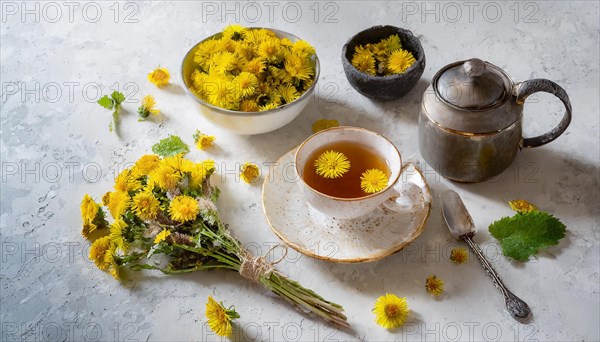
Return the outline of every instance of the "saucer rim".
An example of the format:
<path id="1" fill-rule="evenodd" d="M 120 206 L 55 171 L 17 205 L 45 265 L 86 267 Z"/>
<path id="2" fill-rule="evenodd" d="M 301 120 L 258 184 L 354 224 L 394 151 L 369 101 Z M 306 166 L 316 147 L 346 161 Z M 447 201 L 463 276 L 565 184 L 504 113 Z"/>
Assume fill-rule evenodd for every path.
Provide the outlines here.
<path id="1" fill-rule="evenodd" d="M 265 188 L 271 176 L 270 172 L 264 178 L 261 193 L 261 201 L 263 214 L 271 230 L 285 245 L 290 247 L 302 254 L 316 259 L 334 263 L 344 263 L 349 264 L 354 263 L 371 262 L 381 260 L 390 256 L 400 251 L 415 240 L 422 234 L 430 216 L 432 207 L 432 200 L 427 205 L 427 212 L 423 220 L 411 238 L 380 253 L 369 257 L 362 257 L 347 259 L 343 259 L 320 255 L 316 254 L 310 250 L 300 246 L 296 243 L 288 240 L 280 231 L 276 229 L 272 223 L 266 210 L 265 199 Z M 430 199 L 431 199 L 431 189 L 423 173 L 416 163 L 408 162 L 404 164 L 412 164 L 414 168 L 419 174 L 424 184 Z M 289 154 L 293 157 L 294 153 L 298 146 L 284 154 L 278 159 L 276 165 L 280 165 L 282 160 Z"/>

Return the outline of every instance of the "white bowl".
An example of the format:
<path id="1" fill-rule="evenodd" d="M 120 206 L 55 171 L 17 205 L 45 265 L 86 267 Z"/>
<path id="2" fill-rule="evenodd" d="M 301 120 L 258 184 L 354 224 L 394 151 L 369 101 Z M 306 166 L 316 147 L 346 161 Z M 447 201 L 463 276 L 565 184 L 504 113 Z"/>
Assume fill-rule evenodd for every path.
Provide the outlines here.
<path id="1" fill-rule="evenodd" d="M 203 116 L 214 125 L 233 133 L 244 135 L 251 135 L 264 133 L 272 131 L 282 127 L 294 120 L 308 104 L 318 79 L 320 71 L 320 67 L 319 60 L 316 53 L 314 57 L 315 65 L 315 73 L 311 87 L 304 92 L 300 97 L 292 102 L 283 105 L 271 110 L 255 112 L 246 112 L 230 110 L 215 106 L 206 102 L 194 94 L 190 89 L 192 84 L 191 75 L 194 70 L 193 58 L 198 45 L 207 40 L 222 35 L 218 33 L 199 42 L 188 51 L 182 62 L 181 73 L 186 92 L 199 104 L 196 107 Z M 294 42 L 301 38 L 286 32 L 274 29 L 268 29 L 275 33 L 278 38 L 287 38 Z M 261 29 L 259 28 L 248 28 L 251 29 Z"/>

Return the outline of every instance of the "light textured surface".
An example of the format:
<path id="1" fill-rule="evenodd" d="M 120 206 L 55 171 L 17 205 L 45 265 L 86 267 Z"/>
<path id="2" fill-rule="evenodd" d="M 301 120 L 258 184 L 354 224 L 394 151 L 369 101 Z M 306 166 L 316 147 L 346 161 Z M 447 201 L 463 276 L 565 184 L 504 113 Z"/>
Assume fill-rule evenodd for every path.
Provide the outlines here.
<path id="1" fill-rule="evenodd" d="M 218 2 L 194 3 L 185 1 L 124 3 L 105 2 L 40 4 L 3 1 L 2 5 L 1 40 L 1 147 L 2 167 L 0 340 L 216 340 L 203 323 L 205 298 L 210 294 L 228 304 L 235 304 L 241 316 L 233 340 L 534 340 L 599 340 L 599 300 L 599 83 L 598 2 L 447 3 L 393 2 L 267 3 L 252 5 Z M 397 144 L 405 159 L 419 160 L 416 125 L 421 95 L 434 73 L 447 63 L 472 57 L 485 59 L 505 69 L 516 81 L 536 77 L 552 79 L 567 89 L 574 107 L 574 119 L 566 134 L 546 147 L 522 151 L 512 167 L 495 180 L 473 185 L 449 184 L 430 169 L 425 170 L 434 195 L 432 214 L 424 233 L 410 247 L 387 259 L 371 264 L 343 265 L 315 261 L 292 252 L 278 268 L 324 296 L 344 305 L 354 332 L 341 332 L 289 308 L 287 304 L 233 273 L 211 272 L 172 277 L 155 274 L 134 274 L 122 285 L 87 261 L 88 244 L 80 237 L 79 201 L 86 192 L 98 199 L 111 187 L 115 169 L 150 151 L 150 145 L 169 134 L 177 134 L 191 144 L 193 130 L 200 129 L 217 136 L 217 147 L 208 153 L 195 150 L 188 155 L 195 160 L 213 156 L 224 169 L 220 209 L 238 238 L 252 250 L 263 253 L 278 240 L 269 229 L 261 211 L 260 186 L 241 184 L 235 175 L 236 162 L 254 161 L 262 164 L 275 161 L 309 135 L 312 122 L 323 117 L 381 132 Z M 179 68 L 183 55 L 195 42 L 235 21 L 249 25 L 273 27 L 294 33 L 315 45 L 323 67 L 314 100 L 295 121 L 277 132 L 249 137 L 231 135 L 210 126 L 198 115 L 181 87 Z M 391 24 L 411 29 L 423 42 L 428 66 L 418 87 L 400 101 L 375 103 L 359 95 L 346 81 L 340 61 L 341 47 L 352 34 L 375 24 Z M 452 247 L 457 245 L 442 222 L 437 194 L 450 187 L 461 194 L 480 231 L 475 238 L 510 288 L 529 303 L 535 318 L 529 325 L 516 324 L 504 310 L 502 298 L 475 260 L 457 267 L 447 259 Z M 566 239 L 523 265 L 506 260 L 486 227 L 498 217 L 512 214 L 505 201 L 517 198 L 527 199 L 560 218 L 569 227 Z M 377 326 L 370 311 L 376 298 L 388 291 L 407 298 L 412 314 L 405 328 L 389 332 Z M 525 131 L 530 136 L 550 129 L 562 116 L 560 104 L 549 96 L 536 95 L 526 104 Z M 121 140 L 108 132 L 109 113 L 95 104 L 97 83 L 105 94 L 116 85 L 134 100 L 126 103 Z M 164 123 L 137 122 L 135 111 L 143 94 L 154 94 L 164 114 Z M 160 64 L 172 71 L 172 87 L 159 91 L 145 79 L 148 70 Z M 434 300 L 423 289 L 427 275 L 435 274 L 446 282 L 446 294 Z M 257 7 L 261 12 L 258 22 L 248 23 L 256 17 Z M 94 24 L 97 7 L 103 12 Z"/>

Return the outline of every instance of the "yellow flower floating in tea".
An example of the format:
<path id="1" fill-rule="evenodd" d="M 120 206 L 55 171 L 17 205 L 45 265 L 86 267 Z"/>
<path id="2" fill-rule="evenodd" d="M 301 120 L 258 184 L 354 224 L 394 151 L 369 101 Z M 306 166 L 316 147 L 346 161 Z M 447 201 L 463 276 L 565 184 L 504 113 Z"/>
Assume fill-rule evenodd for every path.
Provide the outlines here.
<path id="1" fill-rule="evenodd" d="M 141 119 L 145 119 L 146 118 L 151 114 L 156 115 L 160 113 L 160 110 L 156 108 L 156 103 L 155 98 L 151 95 L 146 95 L 142 100 L 141 106 L 138 108 L 137 112 Z"/>
<path id="2" fill-rule="evenodd" d="M 240 170 L 240 177 L 244 182 L 249 183 L 250 183 L 256 180 L 260 175 L 260 168 L 254 163 L 250 163 L 248 162 L 241 165 Z"/>
<path id="3" fill-rule="evenodd" d="M 410 51 L 402 49 L 401 41 L 398 35 L 393 34 L 377 43 L 369 43 L 365 45 L 360 45 L 356 46 L 351 62 L 356 69 L 365 73 L 376 76 L 386 76 L 405 72 L 416 60 Z"/>
<path id="4" fill-rule="evenodd" d="M 148 80 L 152 83 L 158 87 L 162 87 L 166 86 L 169 82 L 170 78 L 170 74 L 168 70 L 165 68 L 161 68 L 159 67 L 154 70 L 148 74 Z"/>
<path id="5" fill-rule="evenodd" d="M 232 326 L 231 322 L 235 319 L 239 318 L 240 316 L 235 310 L 233 306 L 228 309 L 225 308 L 223 304 L 218 302 L 211 297 L 213 296 L 209 296 L 206 305 L 206 310 L 205 314 L 208 320 L 208 324 L 212 331 L 219 336 L 230 336 L 232 333 Z"/>
<path id="6" fill-rule="evenodd" d="M 377 299 L 373 311 L 376 316 L 376 323 L 381 326 L 387 329 L 392 329 L 404 325 L 410 311 L 405 297 L 400 298 L 393 294 L 389 294 L 382 296 Z"/>
<path id="7" fill-rule="evenodd" d="M 430 275 L 426 280 L 425 285 L 426 291 L 431 294 L 437 297 L 439 295 L 443 292 L 444 287 L 444 283 L 441 279 L 434 275 Z"/>
<path id="8" fill-rule="evenodd" d="M 330 150 L 323 153 L 315 160 L 314 164 L 317 174 L 330 179 L 342 177 L 350 168 L 350 162 L 346 156 L 343 153 L 331 150 Z"/>
<path id="9" fill-rule="evenodd" d="M 215 106 L 235 111 L 252 112 L 269 110 L 294 101 L 313 85 L 315 73 L 315 50 L 310 44 L 301 40 L 293 42 L 286 38 L 279 38 L 273 31 L 266 29 L 249 29 L 239 25 L 232 25 L 225 28 L 220 37 L 204 41 L 197 48 L 194 55 L 195 69 L 191 76 L 193 83 L 191 90 L 205 101 Z"/>
<path id="10" fill-rule="evenodd" d="M 198 130 L 197 129 L 193 136 L 196 146 L 198 149 L 203 150 L 207 148 L 211 147 L 216 139 L 215 136 L 204 134 Z"/>
<path id="11" fill-rule="evenodd" d="M 320 120 L 317 120 L 313 123 L 312 128 L 313 133 L 316 133 L 323 130 L 334 127 L 338 127 L 340 123 L 336 120 L 318 119 Z"/>
<path id="12" fill-rule="evenodd" d="M 457 264 L 461 264 L 468 261 L 468 255 L 469 257 L 468 251 L 464 248 L 456 247 L 451 250 L 450 256 L 450 260 L 455 263 Z"/>
<path id="13" fill-rule="evenodd" d="M 377 169 L 369 169 L 362 174 L 360 179 L 361 181 L 361 187 L 364 192 L 369 193 L 375 193 L 380 191 L 386 188 L 388 183 L 388 178 L 386 174 L 382 171 Z"/>

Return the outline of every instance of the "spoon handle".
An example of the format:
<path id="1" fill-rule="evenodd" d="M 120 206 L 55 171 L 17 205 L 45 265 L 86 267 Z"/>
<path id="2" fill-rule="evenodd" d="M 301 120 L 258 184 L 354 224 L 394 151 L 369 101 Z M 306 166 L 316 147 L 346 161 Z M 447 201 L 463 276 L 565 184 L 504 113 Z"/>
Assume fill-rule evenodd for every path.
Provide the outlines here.
<path id="1" fill-rule="evenodd" d="M 488 261 L 479 247 L 469 236 L 464 236 L 463 239 L 478 257 L 487 274 L 490 276 L 494 284 L 502 293 L 504 297 L 507 310 L 511 315 L 514 318 L 519 321 L 524 321 L 530 316 L 531 312 L 529 307 L 526 302 L 525 302 L 508 290 L 499 276 Z"/>

